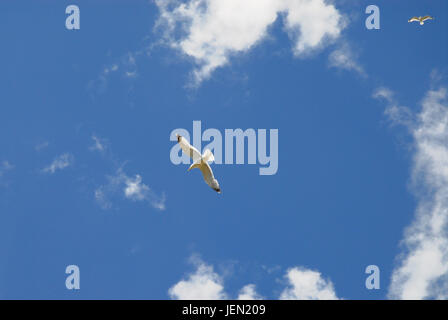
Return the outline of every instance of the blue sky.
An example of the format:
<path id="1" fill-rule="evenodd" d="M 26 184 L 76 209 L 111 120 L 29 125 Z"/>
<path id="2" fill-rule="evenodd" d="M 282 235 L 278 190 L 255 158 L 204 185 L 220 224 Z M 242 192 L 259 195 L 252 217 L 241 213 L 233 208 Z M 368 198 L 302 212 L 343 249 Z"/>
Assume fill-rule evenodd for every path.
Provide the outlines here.
<path id="1" fill-rule="evenodd" d="M 446 230 L 447 140 L 446 102 L 448 42 L 448 3 L 444 1 L 377 1 L 381 22 L 379 31 L 365 28 L 365 9 L 372 1 L 318 1 L 325 9 L 332 8 L 330 18 L 341 17 L 338 24 L 328 22 L 328 37 L 322 37 L 318 44 L 307 43 L 296 29 L 288 29 L 286 14 L 267 8 L 264 13 L 276 17 L 261 34 L 256 34 L 239 50 L 230 30 L 223 29 L 213 36 L 224 38 L 229 30 L 230 40 L 209 44 L 188 52 L 184 40 L 198 41 L 209 26 L 197 16 L 180 18 L 173 13 L 179 2 L 164 8 L 159 1 L 1 1 L 0 6 L 0 33 L 3 45 L 0 55 L 2 63 L 0 105 L 0 299 L 164 299 L 186 297 L 172 288 L 183 281 L 194 287 L 196 274 L 217 284 L 220 297 L 236 298 L 242 287 L 252 283 L 261 297 L 275 299 L 296 288 L 290 270 L 318 272 L 337 298 L 357 299 L 407 298 L 400 283 L 418 298 L 447 297 L 435 289 L 447 285 L 436 281 L 446 275 L 443 258 L 436 259 L 442 266 L 431 274 L 406 276 L 399 272 L 420 264 L 398 257 L 407 252 L 402 243 L 406 226 L 414 225 L 411 233 L 418 234 L 420 226 L 415 212 L 430 216 L 438 203 L 442 230 Z M 193 120 L 201 120 L 204 129 L 279 129 L 279 167 L 276 175 L 260 176 L 257 165 L 211 165 L 224 193 L 218 195 L 204 183 L 199 170 L 186 173 L 188 166 L 171 164 L 169 134 L 178 127 L 192 131 Z M 373 263 L 381 269 L 381 289 L 366 290 L 364 269 Z M 72 264 L 80 266 L 81 290 L 65 289 L 65 267 Z M 80 30 L 65 29 L 65 8 L 71 4 L 80 6 Z M 194 78 L 194 72 L 222 56 L 227 60 L 200 79 Z M 422 25 L 407 23 L 409 17 L 430 14 L 437 18 Z M 437 109 L 439 123 L 425 123 L 424 113 Z M 125 188 L 140 181 L 138 192 L 126 197 Z M 250 12 L 250 5 L 240 12 L 244 20 L 263 12 Z M 189 9 L 211 19 L 216 12 Z M 438 136 L 432 133 L 430 125 L 442 128 Z M 188 23 L 205 27 L 194 33 Z M 308 46 L 304 52 L 295 50 L 301 42 Z M 412 256 L 412 249 L 427 248 L 422 243 L 409 247 Z M 447 237 L 437 233 L 443 246 Z M 168 23 L 160 13 L 174 18 Z M 391 286 L 394 271 L 398 282 Z M 425 176 L 423 184 L 415 177 Z"/>

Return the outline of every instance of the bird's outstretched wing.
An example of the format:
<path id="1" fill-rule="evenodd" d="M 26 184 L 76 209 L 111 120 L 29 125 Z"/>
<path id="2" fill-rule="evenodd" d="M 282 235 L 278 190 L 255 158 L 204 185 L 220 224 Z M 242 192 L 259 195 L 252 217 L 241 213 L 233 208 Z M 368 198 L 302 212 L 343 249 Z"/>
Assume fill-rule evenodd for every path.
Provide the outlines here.
<path id="1" fill-rule="evenodd" d="M 221 193 L 221 190 L 218 182 L 214 177 L 212 170 L 210 166 L 207 162 L 202 162 L 199 168 L 201 171 L 203 175 L 203 177 L 205 181 L 210 187 L 216 191 L 216 192 Z"/>
<path id="2" fill-rule="evenodd" d="M 417 17 L 413 17 L 409 19 L 408 22 L 420 21 L 421 20 Z"/>
<path id="3" fill-rule="evenodd" d="M 193 165 L 188 169 L 190 170 L 194 168 L 199 168 L 201 171 L 204 179 L 207 184 L 218 193 L 222 193 L 218 181 L 214 177 L 212 170 L 208 162 L 214 161 L 214 157 L 210 150 L 207 149 L 204 153 L 204 157 L 202 157 L 200 153 L 196 148 L 189 144 L 189 143 L 183 136 L 177 135 L 178 142 L 183 152 L 190 156 L 193 160 Z"/>
<path id="4" fill-rule="evenodd" d="M 183 152 L 185 153 L 193 159 L 193 162 L 195 162 L 201 159 L 201 155 L 199 151 L 196 148 L 189 144 L 189 143 L 183 136 L 177 135 L 178 142 Z"/>
<path id="5" fill-rule="evenodd" d="M 425 16 L 420 19 L 423 21 L 435 19 L 433 17 L 429 16 Z"/>

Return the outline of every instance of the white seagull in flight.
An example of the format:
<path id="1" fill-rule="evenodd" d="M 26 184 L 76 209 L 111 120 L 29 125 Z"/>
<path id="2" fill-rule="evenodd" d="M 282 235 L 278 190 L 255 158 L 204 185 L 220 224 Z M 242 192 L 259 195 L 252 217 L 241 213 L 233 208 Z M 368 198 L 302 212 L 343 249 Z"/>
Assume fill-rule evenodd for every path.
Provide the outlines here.
<path id="1" fill-rule="evenodd" d="M 416 17 L 412 17 L 412 18 L 408 20 L 408 22 L 412 22 L 416 21 L 420 22 L 420 25 L 424 25 L 424 21 L 429 20 L 433 20 L 434 18 L 434 17 L 427 15 L 428 16 L 420 17 L 422 16 Z"/>
<path id="2" fill-rule="evenodd" d="M 193 159 L 193 164 L 189 167 L 188 171 L 195 168 L 199 168 L 201 170 L 204 179 L 207 184 L 218 193 L 222 193 L 218 182 L 214 177 L 212 170 L 208 162 L 213 162 L 214 158 L 213 153 L 207 148 L 201 156 L 200 152 L 196 148 L 189 144 L 189 142 L 183 137 L 177 134 L 178 143 L 179 143 L 182 150 Z"/>

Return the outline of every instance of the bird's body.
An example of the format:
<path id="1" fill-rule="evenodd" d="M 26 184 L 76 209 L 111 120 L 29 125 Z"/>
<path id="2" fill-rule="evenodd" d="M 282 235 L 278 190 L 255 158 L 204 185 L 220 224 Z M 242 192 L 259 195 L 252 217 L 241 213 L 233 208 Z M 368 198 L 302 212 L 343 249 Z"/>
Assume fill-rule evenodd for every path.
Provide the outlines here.
<path id="1" fill-rule="evenodd" d="M 426 16 L 413 17 L 408 20 L 408 22 L 415 22 L 415 21 L 420 23 L 420 25 L 424 25 L 424 21 L 428 20 L 432 20 L 435 18 L 433 17 L 428 15 Z"/>
<path id="2" fill-rule="evenodd" d="M 178 142 L 183 152 L 190 156 L 193 160 L 193 164 L 189 167 L 188 171 L 195 168 L 199 168 L 202 173 L 204 179 L 207 184 L 218 193 L 222 193 L 218 182 L 214 177 L 213 172 L 208 162 L 214 162 L 214 157 L 211 151 L 207 149 L 202 156 L 195 147 L 190 145 L 188 141 L 184 137 L 177 135 Z"/>

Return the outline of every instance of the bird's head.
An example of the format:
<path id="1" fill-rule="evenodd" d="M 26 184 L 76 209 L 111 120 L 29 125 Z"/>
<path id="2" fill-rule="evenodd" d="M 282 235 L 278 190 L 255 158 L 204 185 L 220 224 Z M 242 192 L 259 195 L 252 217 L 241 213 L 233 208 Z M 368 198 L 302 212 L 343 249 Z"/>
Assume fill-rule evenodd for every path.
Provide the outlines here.
<path id="1" fill-rule="evenodd" d="M 177 141 L 180 142 L 180 140 L 182 136 L 181 137 L 178 133 L 177 135 L 176 133 Z"/>

